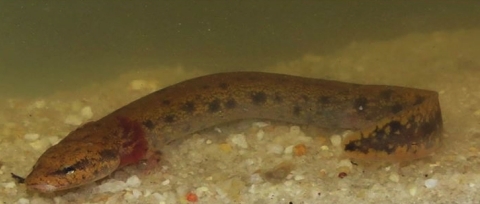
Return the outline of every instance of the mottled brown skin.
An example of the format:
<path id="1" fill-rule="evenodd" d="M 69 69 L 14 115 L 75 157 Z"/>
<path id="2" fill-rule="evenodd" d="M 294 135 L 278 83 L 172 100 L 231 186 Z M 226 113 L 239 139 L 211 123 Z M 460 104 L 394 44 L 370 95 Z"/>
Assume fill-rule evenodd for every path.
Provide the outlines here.
<path id="1" fill-rule="evenodd" d="M 348 157 L 355 158 L 393 160 L 407 160 L 427 156 L 438 147 L 441 139 L 442 119 L 437 93 L 432 91 L 391 86 L 371 85 L 363 85 L 269 73 L 253 72 L 234 72 L 209 75 L 185 81 L 152 93 L 125 106 L 97 121 L 88 123 L 72 132 L 58 144 L 50 148 L 40 157 L 25 181 L 29 189 L 41 192 L 50 192 L 74 188 L 100 179 L 110 174 L 120 167 L 138 162 L 146 157 L 147 151 L 157 149 L 175 140 L 179 140 L 192 133 L 218 124 L 236 120 L 249 118 L 268 119 L 299 124 L 313 125 L 328 129 L 341 130 L 349 129 L 354 132 L 343 141 L 344 154 Z"/>

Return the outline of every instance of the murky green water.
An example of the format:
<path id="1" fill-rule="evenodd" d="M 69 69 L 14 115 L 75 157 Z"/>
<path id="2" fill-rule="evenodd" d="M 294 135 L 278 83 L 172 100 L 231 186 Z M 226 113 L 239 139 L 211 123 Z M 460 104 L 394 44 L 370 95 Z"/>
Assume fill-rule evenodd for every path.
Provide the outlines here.
<path id="1" fill-rule="evenodd" d="M 332 1 L 317 2 L 313 1 L 279 1 L 275 4 L 271 2 L 240 1 L 236 2 L 211 1 L 106 1 L 47 2 L 1 1 L 0 7 L 0 92 L 6 97 L 27 95 L 32 96 L 47 95 L 61 89 L 80 87 L 88 83 L 114 77 L 123 72 L 148 68 L 159 69 L 180 65 L 188 69 L 198 68 L 210 71 L 253 70 L 300 58 L 306 54 L 332 54 L 353 42 L 386 40 L 412 33 L 426 33 L 440 31 L 466 29 L 480 26 L 479 3 L 423 1 L 408 2 L 361 1 L 336 3 Z"/>

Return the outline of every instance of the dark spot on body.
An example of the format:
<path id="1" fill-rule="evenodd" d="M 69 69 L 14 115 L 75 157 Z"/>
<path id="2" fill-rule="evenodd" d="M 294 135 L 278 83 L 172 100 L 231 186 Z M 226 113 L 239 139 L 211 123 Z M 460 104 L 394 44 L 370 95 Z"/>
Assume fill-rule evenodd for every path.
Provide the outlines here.
<path id="1" fill-rule="evenodd" d="M 188 124 L 187 124 L 182 128 L 183 132 L 189 132 L 191 128 L 192 127 Z"/>
<path id="2" fill-rule="evenodd" d="M 251 96 L 252 102 L 257 105 L 260 105 L 265 103 L 267 99 L 267 94 L 266 96 L 265 92 L 253 92 Z"/>
<path id="3" fill-rule="evenodd" d="M 416 94 L 415 99 L 414 105 L 418 105 L 424 102 L 425 98 L 425 97 L 418 95 L 417 96 Z"/>
<path id="4" fill-rule="evenodd" d="M 188 101 L 180 108 L 184 111 L 188 113 L 192 113 L 196 110 L 195 105 L 196 104 L 192 101 Z"/>
<path id="5" fill-rule="evenodd" d="M 226 89 L 228 88 L 228 84 L 223 82 L 224 83 L 220 83 L 219 86 L 220 88 L 225 90 Z"/>
<path id="6" fill-rule="evenodd" d="M 283 118 L 287 117 L 285 114 L 281 113 L 279 113 L 278 118 Z"/>
<path id="7" fill-rule="evenodd" d="M 216 99 L 212 101 L 208 104 L 208 111 L 211 112 L 211 113 L 220 111 L 221 106 L 220 101 L 219 99 Z"/>
<path id="8" fill-rule="evenodd" d="M 393 93 L 394 92 L 390 89 L 389 89 L 382 91 L 380 94 L 380 98 L 386 100 L 390 100 Z"/>
<path id="9" fill-rule="evenodd" d="M 421 134 L 425 135 L 429 135 L 435 132 L 438 128 L 435 122 L 427 122 L 429 123 L 424 123 L 420 126 L 419 131 L 420 129 Z"/>
<path id="10" fill-rule="evenodd" d="M 394 152 L 397 147 L 396 145 L 394 146 L 386 144 L 385 145 L 385 141 L 381 140 L 377 140 L 377 138 L 383 139 L 381 138 L 385 136 L 384 131 L 383 132 L 379 132 L 376 130 L 377 137 L 375 137 L 363 138 L 363 139 L 350 142 L 346 145 L 344 151 L 361 152 L 365 154 L 371 153 L 369 152 L 373 150 L 376 151 L 386 152 L 384 153 L 390 154 Z"/>
<path id="11" fill-rule="evenodd" d="M 412 128 L 406 129 L 400 122 L 395 120 L 388 123 L 383 126 L 377 128 L 366 136 L 361 135 L 362 139 L 350 142 L 345 147 L 345 151 L 356 151 L 361 152 L 367 154 L 372 150 L 383 152 L 390 154 L 394 153 L 396 149 L 400 146 L 410 146 L 414 140 L 415 135 L 412 131 L 416 128 Z M 387 127 L 390 131 L 386 132 Z"/>
<path id="12" fill-rule="evenodd" d="M 236 103 L 235 99 L 228 99 L 226 103 L 225 102 L 225 107 L 228 109 L 232 109 L 236 107 L 237 105 L 237 101 Z"/>
<path id="13" fill-rule="evenodd" d="M 301 113 L 301 107 L 297 105 L 295 105 L 293 109 L 293 115 L 295 116 L 299 116 Z"/>
<path id="14" fill-rule="evenodd" d="M 211 87 L 208 85 L 202 85 L 201 88 L 204 89 L 209 89 Z"/>
<path id="15" fill-rule="evenodd" d="M 402 105 L 398 104 L 396 104 L 392 106 L 391 110 L 393 114 L 395 114 L 403 110 L 403 109 Z"/>
<path id="16" fill-rule="evenodd" d="M 99 151 L 101 152 L 99 153 L 102 159 L 102 161 L 105 160 L 105 161 L 109 161 L 113 160 L 118 159 L 118 152 L 116 152 L 110 149 L 106 149 L 106 150 Z"/>
<path id="17" fill-rule="evenodd" d="M 440 110 L 436 110 L 434 116 L 435 114 L 434 120 L 436 124 L 437 122 L 438 127 L 441 129 L 443 127 L 443 123 L 441 111 Z"/>
<path id="18" fill-rule="evenodd" d="M 319 102 L 317 103 L 325 104 L 329 104 L 330 102 L 330 97 L 326 96 L 320 96 L 317 101 Z"/>
<path id="19" fill-rule="evenodd" d="M 175 120 L 175 116 L 172 114 L 168 114 L 170 115 L 166 115 L 164 118 L 164 122 L 169 123 L 173 123 Z"/>
<path id="20" fill-rule="evenodd" d="M 155 127 L 154 123 L 150 120 L 145 120 L 142 124 L 150 130 L 154 128 Z"/>
<path id="21" fill-rule="evenodd" d="M 396 132 L 401 131 L 403 127 L 399 121 L 391 121 L 389 124 L 391 134 L 395 133 Z"/>
<path id="22" fill-rule="evenodd" d="M 309 101 L 309 97 L 306 95 L 302 95 L 301 98 L 302 98 L 304 102 L 308 102 Z"/>
<path id="23" fill-rule="evenodd" d="M 367 104 L 368 102 L 367 98 L 366 98 L 362 96 L 363 97 L 360 97 L 356 99 L 355 99 L 354 103 L 354 107 L 353 108 L 358 111 L 362 112 L 367 108 Z"/>
<path id="24" fill-rule="evenodd" d="M 249 76 L 248 78 L 247 76 L 247 80 L 252 81 L 257 81 L 258 80 L 257 77 L 253 76 Z"/>
<path id="25" fill-rule="evenodd" d="M 361 142 L 359 141 L 352 141 L 345 145 L 344 150 L 347 152 L 348 151 L 352 152 L 357 151 L 359 151 L 363 153 L 368 153 L 368 151 L 362 151 L 361 146 Z"/>
<path id="26" fill-rule="evenodd" d="M 278 93 L 275 93 L 274 100 L 276 103 L 282 103 L 283 102 L 283 98 L 280 93 L 276 92 Z"/>
<path id="27" fill-rule="evenodd" d="M 314 119 L 311 114 L 307 114 L 309 115 L 306 115 L 305 120 L 307 125 L 311 125 L 316 123 L 315 117 Z"/>
<path id="28" fill-rule="evenodd" d="M 162 103 L 164 105 L 170 105 L 171 103 L 171 101 L 169 100 L 163 100 Z"/>

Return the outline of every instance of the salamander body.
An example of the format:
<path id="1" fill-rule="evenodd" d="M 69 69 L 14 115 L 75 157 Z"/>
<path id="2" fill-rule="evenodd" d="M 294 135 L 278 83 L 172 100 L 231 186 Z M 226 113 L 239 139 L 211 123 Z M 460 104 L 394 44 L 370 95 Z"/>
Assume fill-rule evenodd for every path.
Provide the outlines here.
<path id="1" fill-rule="evenodd" d="M 442 126 L 442 117 L 437 93 L 433 91 L 382 85 L 364 85 L 270 73 L 254 72 L 231 72 L 204 76 L 188 80 L 162 89 L 141 98 L 96 121 L 87 123 L 73 131 L 57 144 L 51 147 L 39 158 L 25 182 L 29 189 L 41 192 L 50 192 L 74 188 L 104 178 L 117 169 L 144 159 L 148 152 L 162 147 L 185 136 L 221 123 L 238 120 L 253 118 L 283 121 L 296 124 L 314 125 L 323 128 L 354 131 L 342 144 L 345 156 L 352 158 L 368 158 L 392 160 L 406 160 L 420 158 L 428 155 L 438 147 L 441 140 Z"/>

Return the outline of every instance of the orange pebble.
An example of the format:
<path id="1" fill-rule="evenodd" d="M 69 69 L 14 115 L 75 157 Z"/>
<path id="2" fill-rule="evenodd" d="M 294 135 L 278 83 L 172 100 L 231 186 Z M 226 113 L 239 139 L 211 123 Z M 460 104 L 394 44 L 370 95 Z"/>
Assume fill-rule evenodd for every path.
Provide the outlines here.
<path id="1" fill-rule="evenodd" d="M 347 176 L 347 173 L 345 172 L 340 172 L 338 175 L 339 178 L 343 178 Z"/>
<path id="2" fill-rule="evenodd" d="M 198 197 L 195 193 L 189 192 L 188 194 L 187 192 L 186 199 L 187 201 L 192 202 L 196 202 L 198 201 Z"/>
<path id="3" fill-rule="evenodd" d="M 306 154 L 306 146 L 303 144 L 299 144 L 295 146 L 294 149 L 294 155 L 297 156 L 301 156 Z"/>
<path id="4" fill-rule="evenodd" d="M 232 151 L 232 147 L 231 145 L 227 143 L 224 143 L 219 145 L 221 150 L 225 152 L 227 152 L 227 153 Z"/>

